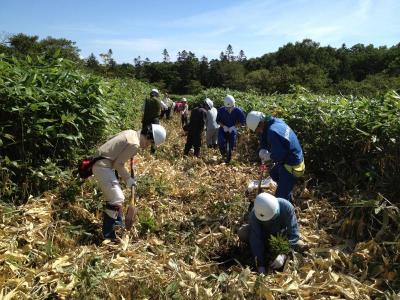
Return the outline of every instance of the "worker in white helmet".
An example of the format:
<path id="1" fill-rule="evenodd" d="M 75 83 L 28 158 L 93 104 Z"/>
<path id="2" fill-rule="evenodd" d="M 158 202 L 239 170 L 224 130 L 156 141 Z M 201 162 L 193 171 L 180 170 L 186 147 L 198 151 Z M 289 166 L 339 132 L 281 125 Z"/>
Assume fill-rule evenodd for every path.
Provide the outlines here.
<path id="1" fill-rule="evenodd" d="M 217 117 L 216 121 L 220 126 L 218 133 L 218 144 L 220 151 L 226 162 L 230 162 L 232 153 L 236 146 L 237 132 L 237 126 L 245 124 L 245 115 L 243 111 L 238 107 L 236 107 L 234 97 L 231 95 L 227 95 L 224 99 L 224 106 L 218 109 Z"/>
<path id="2" fill-rule="evenodd" d="M 181 118 L 181 122 L 182 128 L 186 131 L 188 130 L 187 126 L 189 122 L 189 107 L 186 98 L 182 98 L 181 102 L 183 103 L 183 107 L 181 111 L 180 110 Z"/>
<path id="3" fill-rule="evenodd" d="M 298 178 L 304 174 L 305 168 L 303 153 L 301 146 L 297 137 L 293 130 L 281 119 L 266 115 L 258 111 L 251 111 L 246 118 L 247 127 L 260 135 L 260 143 L 259 156 L 262 162 L 266 162 L 272 160 L 275 164 L 270 171 L 270 175 L 273 180 L 277 182 L 277 187 L 275 196 L 286 199 L 292 202 L 292 191 Z"/>
<path id="4" fill-rule="evenodd" d="M 114 227 L 117 225 L 122 225 L 122 205 L 125 199 L 118 179 L 115 173 L 115 169 L 123 181 L 125 181 L 128 188 L 135 184 L 135 181 L 125 167 L 125 163 L 131 158 L 136 155 L 140 148 L 144 149 L 152 145 L 158 146 L 164 142 L 166 138 L 166 130 L 161 125 L 155 124 L 151 124 L 139 131 L 129 130 L 125 130 L 114 136 L 98 148 L 97 156 L 102 158 L 93 165 L 93 173 L 105 198 L 106 202 L 103 219 L 103 235 L 105 239 L 116 239 Z"/>
<path id="5" fill-rule="evenodd" d="M 209 148 L 215 148 L 217 147 L 218 135 L 218 130 L 219 126 L 216 120 L 217 116 L 217 109 L 214 107 L 212 99 L 206 98 L 204 101 L 204 106 L 207 111 L 206 132 L 206 141 Z"/>
<path id="6" fill-rule="evenodd" d="M 251 252 L 255 259 L 258 273 L 266 273 L 266 268 L 267 264 L 265 255 L 269 245 L 265 242 L 269 240 L 271 235 L 283 234 L 287 236 L 291 248 L 297 251 L 304 251 L 306 248 L 305 244 L 300 240 L 299 229 L 293 205 L 288 201 L 282 198 L 278 198 L 268 193 L 260 193 L 255 200 L 254 207 L 250 213 L 249 218 L 249 223 L 240 228 L 238 234 L 241 241 L 250 244 Z M 285 253 L 278 254 L 270 263 L 269 267 L 273 269 L 278 269 L 282 268 L 287 258 Z"/>

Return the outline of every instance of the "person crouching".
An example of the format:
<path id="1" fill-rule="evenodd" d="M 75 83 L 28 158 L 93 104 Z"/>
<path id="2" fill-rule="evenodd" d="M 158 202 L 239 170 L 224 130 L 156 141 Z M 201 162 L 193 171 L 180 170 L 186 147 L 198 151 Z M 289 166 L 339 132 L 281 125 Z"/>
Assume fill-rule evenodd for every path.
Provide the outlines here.
<path id="1" fill-rule="evenodd" d="M 249 218 L 249 224 L 243 225 L 238 232 L 239 239 L 243 242 L 249 243 L 252 255 L 255 259 L 258 273 L 266 273 L 266 264 L 265 251 L 268 248 L 266 242 L 271 236 L 281 233 L 287 236 L 291 248 L 297 251 L 304 251 L 306 248 L 305 244 L 300 240 L 299 229 L 293 205 L 285 199 L 276 197 L 268 193 L 260 193 L 255 200 L 254 207 L 250 213 Z M 278 269 L 282 268 L 287 258 L 287 254 L 278 254 L 269 265 L 271 269 Z"/>

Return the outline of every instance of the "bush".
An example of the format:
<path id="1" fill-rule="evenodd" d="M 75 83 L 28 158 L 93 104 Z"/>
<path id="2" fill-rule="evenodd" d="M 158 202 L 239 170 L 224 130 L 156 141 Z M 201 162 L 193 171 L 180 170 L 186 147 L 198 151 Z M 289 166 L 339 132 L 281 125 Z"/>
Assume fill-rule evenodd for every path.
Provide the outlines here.
<path id="1" fill-rule="evenodd" d="M 117 80 L 106 81 L 100 78 L 77 70 L 77 66 L 74 62 L 56 57 L 45 60 L 41 57 L 30 57 L 22 58 L 6 57 L 3 53 L 0 57 L 0 118 L 1 122 L 0 133 L 0 198 L 24 202 L 30 194 L 36 195 L 42 191 L 53 187 L 57 182 L 57 176 L 64 167 L 75 165 L 76 156 L 86 153 L 104 139 L 106 135 L 114 134 L 119 130 L 132 128 L 131 119 L 140 113 L 141 107 L 139 103 L 144 97 L 147 86 L 132 80 L 124 82 Z"/>
<path id="2" fill-rule="evenodd" d="M 400 171 L 400 149 L 399 145 L 400 127 L 399 117 L 400 113 L 400 97 L 395 91 L 391 91 L 384 95 L 373 98 L 359 97 L 327 96 L 313 94 L 300 87 L 293 87 L 293 93 L 289 95 L 276 95 L 264 96 L 251 91 L 247 93 L 220 89 L 209 89 L 194 97 L 193 103 L 200 103 L 206 96 L 212 99 L 216 107 L 222 106 L 224 96 L 228 93 L 235 97 L 237 105 L 241 107 L 247 112 L 257 110 L 268 113 L 285 120 L 297 134 L 305 154 L 306 171 L 313 174 L 319 180 L 330 184 L 331 190 L 341 191 L 354 188 L 384 192 L 388 197 L 400 193 L 400 188 L 396 181 L 397 175 Z"/>

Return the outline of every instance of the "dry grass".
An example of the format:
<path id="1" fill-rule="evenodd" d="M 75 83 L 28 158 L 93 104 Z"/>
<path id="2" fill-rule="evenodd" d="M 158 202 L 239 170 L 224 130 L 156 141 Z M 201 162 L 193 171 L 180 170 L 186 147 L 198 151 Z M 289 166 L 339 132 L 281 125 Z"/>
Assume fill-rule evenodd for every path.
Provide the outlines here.
<path id="1" fill-rule="evenodd" d="M 66 204 L 55 194 L 48 193 L 39 199 L 30 199 L 26 205 L 17 208 L 5 205 L 1 205 L 0 244 L 0 299 L 269 299 L 369 299 L 383 296 L 382 290 L 386 283 L 397 279 L 397 274 L 382 265 L 379 274 L 372 279 L 366 265 L 384 254 L 382 246 L 372 241 L 356 244 L 333 235 L 330 229 L 337 228 L 338 214 L 326 199 L 313 199 L 304 187 L 297 191 L 297 211 L 303 239 L 311 245 L 311 249 L 302 255 L 295 253 L 285 266 L 284 271 L 260 276 L 253 272 L 248 250 L 239 243 L 235 231 L 243 223 L 249 200 L 255 195 L 245 196 L 247 183 L 258 176 L 255 164 L 239 162 L 237 157 L 231 165 L 221 164 L 217 150 L 202 149 L 203 159 L 181 157 L 185 141 L 176 119 L 168 122 L 168 143 L 154 157 L 146 153 L 138 156 L 136 172 L 142 185 L 137 189 L 141 196 L 138 202 L 141 218 L 132 231 L 123 235 L 120 244 L 99 241 L 101 222 L 101 210 L 93 208 L 101 203 L 93 178 L 84 184 L 82 192 L 77 194 L 75 202 Z"/>

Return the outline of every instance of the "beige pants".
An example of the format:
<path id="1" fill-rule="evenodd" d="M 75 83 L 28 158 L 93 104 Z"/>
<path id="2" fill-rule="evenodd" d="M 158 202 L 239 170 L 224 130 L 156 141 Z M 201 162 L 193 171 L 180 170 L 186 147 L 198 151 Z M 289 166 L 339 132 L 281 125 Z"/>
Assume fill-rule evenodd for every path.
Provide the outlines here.
<path id="1" fill-rule="evenodd" d="M 122 206 L 125 199 L 124 195 L 121 188 L 118 180 L 113 169 L 99 166 L 98 167 L 97 162 L 93 167 L 93 173 L 105 198 L 106 202 L 111 205 L 117 205 Z"/>

